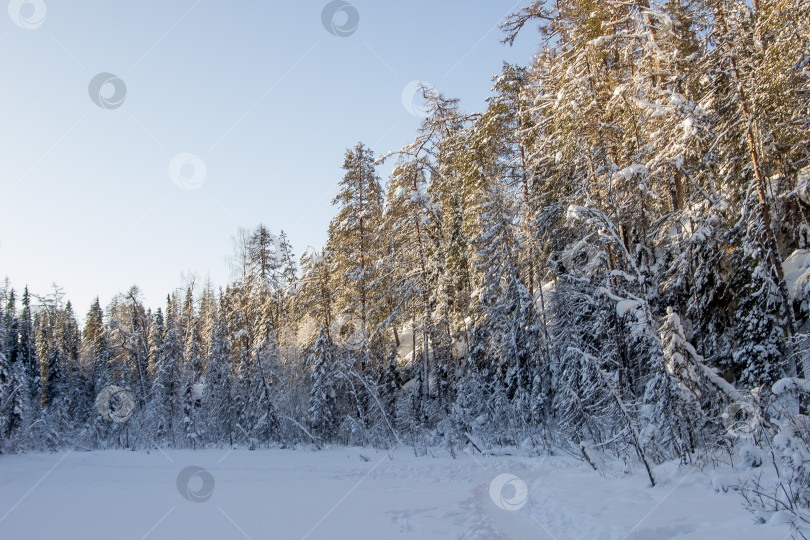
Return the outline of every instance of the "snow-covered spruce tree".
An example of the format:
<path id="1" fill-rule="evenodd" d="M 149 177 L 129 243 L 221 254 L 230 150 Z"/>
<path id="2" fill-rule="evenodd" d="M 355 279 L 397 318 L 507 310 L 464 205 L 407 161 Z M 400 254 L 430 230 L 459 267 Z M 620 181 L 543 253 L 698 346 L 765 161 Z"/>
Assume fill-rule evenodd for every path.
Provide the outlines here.
<path id="1" fill-rule="evenodd" d="M 274 387 L 282 375 L 275 320 L 281 325 L 279 300 L 285 293 L 281 248 L 278 240 L 264 225 L 259 225 L 252 233 L 241 230 L 236 241 L 236 259 L 238 263 L 238 280 L 227 289 L 224 296 L 227 307 L 228 337 L 234 376 L 234 409 L 238 414 L 238 420 L 233 424 L 234 434 L 238 441 L 247 443 L 252 448 L 280 439 L 279 420 L 276 408 L 276 391 Z"/>
<path id="2" fill-rule="evenodd" d="M 238 443 L 245 443 L 255 448 L 256 443 L 251 432 L 252 428 L 255 424 L 254 411 L 248 407 L 251 391 L 251 382 L 253 371 L 252 351 L 255 314 L 258 310 L 251 303 L 251 288 L 262 283 L 256 276 L 262 274 L 261 257 L 259 257 L 258 274 L 256 260 L 252 255 L 256 254 L 255 243 L 248 231 L 240 229 L 235 240 L 235 258 L 237 262 L 237 280 L 226 289 L 227 307 L 228 339 L 231 344 L 231 361 L 235 372 L 234 391 L 234 405 L 237 416 L 235 424 L 235 434 Z"/>
<path id="3" fill-rule="evenodd" d="M 736 261 L 728 254 L 734 252 L 733 245 L 736 236 L 729 227 L 719 207 L 711 207 L 700 217 L 701 221 L 692 225 L 693 232 L 688 240 L 686 256 L 691 259 L 691 267 L 683 277 L 685 289 L 689 292 L 686 311 L 694 329 L 694 344 L 709 365 L 717 366 L 731 382 L 737 380 L 733 360 L 735 291 L 730 287 L 734 275 L 730 272 Z M 673 279 L 680 279 L 680 273 L 672 272 Z"/>
<path id="4" fill-rule="evenodd" d="M 4 339 L 3 344 L 3 357 L 0 361 L 0 386 L 0 433 L 4 442 L 0 447 L 0 451 L 5 452 L 13 451 L 19 447 L 20 441 L 20 436 L 30 420 L 27 416 L 29 411 L 28 394 L 28 387 L 25 370 L 22 362 L 18 362 L 19 340 L 15 293 L 13 288 L 8 294 L 5 310 L 3 314 Z"/>
<path id="5" fill-rule="evenodd" d="M 43 411 L 43 420 L 46 427 L 46 445 L 52 450 L 61 447 L 69 437 L 70 422 L 69 415 L 69 404 L 70 392 L 68 376 L 70 367 L 69 363 L 73 352 L 66 349 L 65 335 L 66 326 L 71 323 L 65 320 L 68 314 L 58 304 L 46 305 L 44 310 L 36 317 L 35 324 L 37 330 L 37 349 L 40 362 L 40 401 Z"/>
<path id="6" fill-rule="evenodd" d="M 477 237 L 476 273 L 479 280 L 475 325 L 487 328 L 475 335 L 487 337 L 487 343 L 474 345 L 484 348 L 487 360 L 496 371 L 493 395 L 484 397 L 495 401 L 488 407 L 492 412 L 489 424 L 500 433 L 501 443 L 518 444 L 530 434 L 534 374 L 538 371 L 538 356 L 542 349 L 537 316 L 532 299 L 520 278 L 517 237 L 518 231 L 513 217 L 514 213 L 507 205 L 501 186 L 496 181 L 483 188 L 479 210 L 480 231 Z"/>
<path id="7" fill-rule="evenodd" d="M 88 383 L 87 371 L 80 362 L 81 334 L 73 309 L 72 303 L 68 300 L 56 332 L 57 342 L 62 351 L 66 366 L 67 402 L 68 432 L 73 441 L 83 433 L 87 433 L 90 420 L 94 412 L 93 403 L 86 399 L 86 391 Z"/>
<path id="8" fill-rule="evenodd" d="M 205 381 L 205 390 L 202 397 L 202 406 L 205 421 L 207 425 L 208 439 L 213 444 L 224 444 L 233 445 L 233 434 L 235 415 L 233 396 L 233 376 L 230 363 L 230 344 L 227 338 L 227 325 L 225 300 L 223 296 L 220 301 L 219 314 L 215 325 L 212 330 L 210 350 L 206 364 Z"/>
<path id="9" fill-rule="evenodd" d="M 148 362 L 148 331 L 150 323 L 147 318 L 146 310 L 141 299 L 141 291 L 134 285 L 125 293 L 117 295 L 113 299 L 108 310 L 109 328 L 109 340 L 113 356 L 111 360 L 113 381 L 117 384 L 129 389 L 135 396 L 138 407 L 133 419 L 137 422 L 142 421 L 143 407 L 148 396 L 149 381 L 147 372 Z"/>
<path id="10" fill-rule="evenodd" d="M 403 381 L 400 367 L 397 356 L 397 349 L 393 344 L 389 344 L 388 351 L 384 362 L 380 364 L 379 372 L 377 380 L 377 384 L 380 406 L 380 413 L 384 415 L 383 422 L 387 421 L 394 434 L 399 433 L 400 427 L 398 419 L 400 414 L 399 399 L 401 394 Z M 391 440 L 387 436 L 386 440 Z"/>
<path id="11" fill-rule="evenodd" d="M 791 338 L 796 332 L 796 322 L 784 275 L 783 260 L 777 235 L 782 231 L 779 205 L 775 205 L 772 194 L 781 192 L 787 193 L 796 178 L 795 161 L 804 151 L 796 136 L 795 123 L 797 118 L 807 118 L 807 97 L 803 92 L 807 87 L 807 76 L 800 68 L 807 60 L 806 46 L 802 48 L 799 28 L 808 29 L 807 5 L 778 6 L 778 2 L 760 2 L 750 5 L 739 0 L 707 2 L 712 11 L 712 46 L 704 64 L 705 73 L 715 82 L 712 91 L 717 125 L 713 142 L 723 167 L 719 170 L 725 185 L 732 189 L 741 207 L 754 210 L 743 213 L 749 232 L 746 250 L 748 255 L 759 259 L 753 266 L 760 280 L 772 281 L 776 287 L 766 302 L 783 314 L 779 322 L 785 335 Z M 798 372 L 793 354 L 786 354 L 786 371 L 793 376 Z M 774 97 L 785 92 L 799 99 L 784 100 Z M 756 193 L 756 203 L 751 203 L 752 193 Z M 776 297 L 782 306 L 772 306 Z M 750 248 L 751 239 L 759 245 Z"/>
<path id="12" fill-rule="evenodd" d="M 95 410 L 95 399 L 104 387 L 111 383 L 110 366 L 110 360 L 112 356 L 109 345 L 107 329 L 104 322 L 104 315 L 97 296 L 91 305 L 85 318 L 85 323 L 83 331 L 83 352 L 89 371 L 86 389 L 86 400 L 91 404 L 90 429 L 87 439 L 90 446 L 94 447 L 107 443 L 108 428 Z"/>
<path id="13" fill-rule="evenodd" d="M 16 297 L 14 289 L 10 289 L 7 294 L 6 299 L 5 310 L 3 314 L 3 325 L 4 329 L 2 349 L 10 363 L 16 361 L 19 354 L 19 331 L 17 314 Z"/>
<path id="14" fill-rule="evenodd" d="M 5 311 L 3 315 L 4 336 L 3 349 L 0 359 L 0 440 L 0 452 L 11 452 L 25 449 L 27 445 L 26 432 L 31 423 L 32 406 L 30 400 L 28 374 L 23 363 L 19 358 L 19 343 L 18 324 L 15 295 L 13 289 L 8 294 Z"/>
<path id="15" fill-rule="evenodd" d="M 278 378 L 277 374 L 281 364 L 277 341 L 273 324 L 273 313 L 275 305 L 272 297 L 267 294 L 262 305 L 256 330 L 252 350 L 252 368 L 251 377 L 248 383 L 248 394 L 246 400 L 246 407 L 253 412 L 251 430 L 252 438 L 261 443 L 267 444 L 272 440 L 279 440 L 280 432 L 275 402 L 276 392 L 274 388 Z"/>
<path id="16" fill-rule="evenodd" d="M 247 258 L 249 266 L 248 279 L 254 281 L 253 285 L 274 290 L 281 288 L 282 261 L 279 251 L 279 239 L 263 224 L 259 224 L 249 235 Z"/>
<path id="17" fill-rule="evenodd" d="M 22 363 L 27 373 L 26 379 L 30 386 L 28 390 L 30 397 L 31 403 L 39 403 L 39 363 L 36 355 L 35 336 L 35 332 L 31 304 L 31 295 L 29 294 L 28 287 L 25 286 L 21 300 L 21 305 L 22 309 L 18 321 L 19 336 L 18 347 L 18 358 Z"/>
<path id="18" fill-rule="evenodd" d="M 489 357 L 487 344 L 492 340 L 487 332 L 491 329 L 485 326 L 477 326 L 473 328 L 471 339 L 471 348 L 465 356 L 463 374 L 459 379 L 455 389 L 456 395 L 448 420 L 449 426 L 447 434 L 451 448 L 467 445 L 469 441 L 474 441 L 479 451 L 484 451 L 479 444 L 495 445 L 497 434 L 492 431 L 490 417 L 492 401 L 491 396 L 495 395 L 497 366 Z"/>
<path id="19" fill-rule="evenodd" d="M 14 410 L 14 403 L 15 383 L 13 377 L 13 366 L 4 353 L 0 350 L 0 433 L 6 441 L 13 430 L 17 430 L 15 424 L 19 424 L 19 416 Z M 7 449 L 0 447 L 0 453 Z"/>
<path id="20" fill-rule="evenodd" d="M 741 270 L 732 283 L 740 291 L 736 313 L 735 337 L 737 345 L 733 353 L 733 362 L 736 378 L 747 387 L 753 388 L 764 384 L 770 386 L 783 376 L 791 376 L 793 369 L 788 366 L 786 352 L 787 328 L 785 306 L 779 290 L 779 279 L 767 258 L 762 256 L 762 251 L 766 249 L 762 242 L 758 241 L 756 231 L 750 231 L 744 238 L 742 247 L 737 254 Z"/>
<path id="21" fill-rule="evenodd" d="M 48 311 L 48 307 L 43 311 L 37 314 L 34 320 L 36 339 L 37 356 L 39 360 L 40 378 L 40 390 L 39 401 L 42 411 L 41 419 L 37 423 L 44 428 L 44 444 L 52 451 L 59 447 L 62 428 L 62 397 L 65 389 L 63 373 L 64 368 L 60 350 L 56 346 L 53 332 L 55 324 L 50 321 L 57 315 Z"/>
<path id="22" fill-rule="evenodd" d="M 379 359 L 361 372 L 354 370 L 344 370 L 348 375 L 362 387 L 362 394 L 365 400 L 365 412 L 368 439 L 372 445 L 389 447 L 401 443 L 397 427 L 397 416 L 395 392 L 401 385 L 401 379 L 396 359 L 396 347 L 381 331 L 377 331 L 370 336 L 368 356 Z"/>
<path id="23" fill-rule="evenodd" d="M 161 367 L 161 360 L 164 346 L 165 326 L 162 309 L 158 308 L 154 314 L 150 316 L 150 321 L 148 343 L 148 373 L 151 383 L 149 391 L 149 398 L 146 410 L 146 428 L 152 441 L 149 441 L 149 445 L 154 444 L 154 438 L 162 421 L 158 416 L 158 411 L 153 407 L 157 404 L 155 398 L 155 392 L 158 388 L 156 384 Z"/>
<path id="24" fill-rule="evenodd" d="M 227 310 L 226 315 L 228 330 L 228 340 L 231 345 L 231 363 L 234 373 L 233 392 L 234 408 L 236 415 L 234 425 L 234 437 L 237 443 L 249 443 L 250 436 L 249 429 L 251 423 L 249 419 L 250 412 L 246 405 L 248 397 L 249 383 L 252 371 L 250 350 L 252 341 L 252 335 L 245 305 L 245 295 L 243 287 L 236 283 L 229 286 L 225 293 Z"/>
<path id="25" fill-rule="evenodd" d="M 621 228 L 604 213 L 590 206 L 572 206 L 568 211 L 573 223 L 582 223 L 585 229 L 597 232 L 602 253 L 596 260 L 597 264 L 590 263 L 584 267 L 589 270 L 584 276 L 583 283 L 596 283 L 591 294 L 595 307 L 587 316 L 574 315 L 579 318 L 592 318 L 583 328 L 586 335 L 580 338 L 582 344 L 567 347 L 566 354 L 573 354 L 585 371 L 595 369 L 598 376 L 585 394 L 590 398 L 601 395 L 606 409 L 599 413 L 607 416 L 614 423 L 604 422 L 608 429 L 619 429 L 623 436 L 608 435 L 613 444 L 622 438 L 633 448 L 650 475 L 651 483 L 656 483 L 649 469 L 649 455 L 639 434 L 639 411 L 643 389 L 650 377 L 661 365 L 662 347 L 653 318 L 644 271 L 635 256 L 628 251 L 622 239 Z M 598 261 L 606 262 L 604 268 Z M 611 255 L 611 247 L 616 255 Z"/>
<path id="26" fill-rule="evenodd" d="M 30 398 L 29 387 L 30 389 L 29 375 L 22 362 L 18 360 L 12 362 L 3 354 L 0 362 L 6 378 L 1 389 L 0 414 L 2 441 L 0 445 L 0 452 L 12 452 L 25 450 L 31 448 L 32 440 L 32 435 L 29 430 L 31 425 L 36 419 L 33 415 L 37 412 L 37 408 Z"/>
<path id="27" fill-rule="evenodd" d="M 553 362 L 551 373 L 553 381 L 549 386 L 549 393 L 547 397 L 552 413 L 551 417 L 555 425 L 554 433 L 565 445 L 570 441 L 599 440 L 598 425 L 590 411 L 589 401 L 599 396 L 585 392 L 583 386 L 588 385 L 592 382 L 587 375 L 588 364 L 583 365 L 581 355 L 572 354 L 572 349 L 582 350 L 586 345 L 583 341 L 583 337 L 588 335 L 583 328 L 588 321 L 582 320 L 584 315 L 594 313 L 593 288 L 577 280 L 572 274 L 563 274 L 559 278 L 549 300 L 555 314 L 550 326 Z"/>
<path id="28" fill-rule="evenodd" d="M 5 311 L 5 305 L 0 304 L 0 356 L 0 387 L 0 435 L 5 435 L 4 427 L 8 424 L 9 409 L 7 401 L 12 401 L 8 398 L 11 396 L 11 364 L 6 355 L 6 349 L 8 342 L 8 329 L 12 318 L 6 316 Z M 0 290 L 0 302 L 4 301 L 7 293 Z M 2 449 L 0 446 L 0 453 Z"/>
<path id="29" fill-rule="evenodd" d="M 641 433 L 642 440 L 655 460 L 662 461 L 678 455 L 684 463 L 689 460 L 700 444 L 698 428 L 708 423 L 701 413 L 701 401 L 712 391 L 699 374 L 699 368 L 694 365 L 694 361 L 698 356 L 691 344 L 686 339 L 681 319 L 670 306 L 667 310 L 667 317 L 659 330 L 663 347 L 660 369 L 654 372 L 646 385 L 641 417 L 646 421 Z"/>
<path id="30" fill-rule="evenodd" d="M 312 369 L 311 375 L 312 385 L 308 403 L 309 425 L 313 433 L 322 440 L 326 441 L 335 440 L 341 411 L 338 393 L 338 386 L 335 377 L 335 353 L 334 346 L 330 340 L 327 328 L 322 327 L 312 348 L 307 363 Z"/>
<path id="31" fill-rule="evenodd" d="M 693 98 L 695 78 L 679 79 L 678 66 L 695 66 L 695 58 L 684 57 L 677 48 L 695 43 L 689 12 L 676 8 L 614 2 L 599 4 L 567 4 L 556 9 L 537 2 L 520 12 L 506 24 L 511 37 L 530 19 L 543 19 L 541 33 L 551 39 L 539 57 L 533 72 L 538 93 L 536 150 L 539 175 L 538 223 L 555 225 L 556 239 L 547 238 L 550 242 L 567 242 L 568 249 L 557 249 L 566 274 L 572 270 L 564 252 L 585 251 L 586 260 L 582 266 L 591 268 L 582 276 L 572 275 L 573 283 L 582 278 L 594 286 L 583 298 L 592 304 L 592 316 L 584 318 L 571 311 L 584 335 L 568 332 L 569 345 L 554 344 L 558 355 L 575 355 L 568 361 L 559 359 L 565 369 L 554 373 L 569 376 L 568 366 L 577 361 L 586 373 L 597 358 L 597 375 L 608 375 L 593 392 L 604 396 L 620 428 L 636 435 L 640 401 L 650 377 L 661 372 L 661 347 L 654 318 L 662 260 L 670 254 L 653 246 L 651 240 L 666 237 L 684 204 L 684 185 L 689 179 L 688 167 L 700 162 L 702 147 L 696 126 L 702 118 Z M 560 220 L 560 199 L 580 207 L 603 223 L 595 228 L 567 229 Z M 552 307 L 557 322 L 564 311 L 556 301 Z M 598 245 L 597 254 L 574 248 Z M 671 26 L 670 12 L 678 15 L 677 25 Z M 547 188 L 557 185 L 563 198 Z M 601 341 L 591 342 L 593 335 L 603 336 Z M 631 442 L 640 451 L 641 441 L 635 440 Z M 563 303 L 567 298 L 555 295 Z"/>
<path id="32" fill-rule="evenodd" d="M 334 313 L 335 298 L 334 285 L 337 281 L 331 261 L 332 255 L 328 249 L 318 252 L 309 248 L 301 257 L 302 274 L 296 299 L 296 310 L 300 317 L 309 321 L 309 326 L 317 329 L 317 334 L 305 336 L 307 341 L 312 344 L 308 348 L 305 362 L 309 393 L 306 412 L 307 424 L 313 431 L 314 436 L 326 441 L 347 441 L 340 438 L 340 425 L 347 419 L 356 426 L 356 420 L 347 415 L 352 408 L 351 388 L 343 371 L 348 366 L 343 361 L 342 352 L 335 340 L 342 339 L 340 323 L 344 318 Z"/>
<path id="33" fill-rule="evenodd" d="M 185 346 L 182 374 L 183 379 L 181 394 L 183 437 L 185 447 L 196 448 L 202 446 L 205 437 L 206 427 L 200 408 L 201 395 L 205 384 L 203 377 L 204 365 L 201 348 L 200 321 L 195 317 L 192 311 L 189 331 Z"/>
<path id="34" fill-rule="evenodd" d="M 154 443 L 160 445 L 178 446 L 178 429 L 181 425 L 178 420 L 181 410 L 179 398 L 180 390 L 180 370 L 182 359 L 182 345 L 176 322 L 177 308 L 176 310 L 177 296 L 167 298 L 165 331 L 152 385 L 150 410 L 156 422 L 155 430 L 152 434 Z"/>
<path id="35" fill-rule="evenodd" d="M 553 406 L 560 436 L 578 446 L 584 458 L 592 463 L 594 449 L 611 450 L 621 453 L 633 451 L 647 470 L 651 483 L 656 484 L 650 468 L 651 453 L 641 433 L 643 413 L 641 396 L 637 395 L 634 389 L 637 383 L 633 378 L 641 376 L 628 368 L 630 359 L 644 350 L 624 331 L 624 308 L 621 298 L 611 293 L 607 287 L 591 285 L 585 276 L 574 273 L 560 276 L 552 296 L 552 303 L 555 314 L 552 324 L 553 359 Z M 647 332 L 647 323 L 639 317 L 640 326 L 637 330 L 643 337 Z M 635 318 L 641 315 L 635 307 L 627 310 Z M 652 356 L 651 365 L 661 356 Z M 654 352 L 648 345 L 646 353 Z M 642 349 L 632 354 L 634 348 Z"/>
<path id="36" fill-rule="evenodd" d="M 559 436 L 564 442 L 585 448 L 615 442 L 617 435 L 626 434 L 626 426 L 611 389 L 618 387 L 621 361 L 615 338 L 615 307 L 601 299 L 597 288 L 575 274 L 563 274 L 558 278 L 551 301 L 555 314 L 551 327 L 554 363 L 552 367 L 551 404 Z"/>

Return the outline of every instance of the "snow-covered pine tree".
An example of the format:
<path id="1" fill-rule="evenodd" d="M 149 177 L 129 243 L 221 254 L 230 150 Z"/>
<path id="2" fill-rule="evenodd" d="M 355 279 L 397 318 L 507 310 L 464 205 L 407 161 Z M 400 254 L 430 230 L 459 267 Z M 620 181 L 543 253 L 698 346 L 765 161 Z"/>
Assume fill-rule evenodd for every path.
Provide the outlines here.
<path id="1" fill-rule="evenodd" d="M 325 250 L 319 252 L 313 249 L 309 249 L 302 254 L 301 261 L 302 275 L 297 287 L 295 300 L 295 313 L 298 320 L 308 317 L 314 321 L 316 328 L 323 328 L 330 337 L 333 320 L 334 298 L 331 257 L 329 251 Z M 316 337 L 305 336 L 310 340 Z"/>
<path id="2" fill-rule="evenodd" d="M 414 357 L 417 353 L 416 332 L 422 329 L 422 367 L 412 370 L 417 381 L 415 409 L 420 410 L 420 416 L 434 424 L 440 418 L 432 417 L 427 401 L 438 396 L 446 381 L 447 374 L 454 369 L 454 343 L 469 345 L 466 320 L 469 315 L 471 286 L 470 267 L 471 244 L 465 221 L 468 216 L 464 194 L 464 180 L 460 162 L 468 136 L 469 118 L 460 113 L 457 99 L 446 98 L 428 85 L 423 85 L 420 89 L 427 114 L 414 141 L 399 150 L 403 189 L 406 196 L 415 197 L 416 206 L 406 213 L 418 218 L 421 231 L 413 238 L 420 241 L 426 262 L 420 286 L 426 287 L 430 294 L 427 302 L 421 299 L 422 309 L 422 325 L 414 325 Z M 446 410 L 447 400 L 437 408 Z"/>
<path id="3" fill-rule="evenodd" d="M 345 174 L 339 184 L 340 190 L 332 202 L 339 210 L 329 227 L 328 248 L 333 269 L 332 277 L 334 285 L 336 312 L 344 314 L 350 325 L 359 326 L 350 332 L 360 339 L 358 350 L 366 351 L 369 334 L 385 317 L 380 312 L 381 306 L 375 304 L 376 295 L 373 290 L 376 278 L 376 262 L 380 255 L 380 240 L 377 234 L 377 228 L 382 216 L 383 199 L 381 185 L 375 169 L 373 152 L 360 142 L 353 148 L 346 151 L 343 167 Z M 359 363 L 364 365 L 368 358 L 358 358 Z"/>
<path id="4" fill-rule="evenodd" d="M 247 258 L 249 262 L 249 271 L 247 283 L 251 291 L 251 296 L 259 296 L 251 299 L 258 302 L 250 316 L 253 325 L 258 325 L 263 304 L 268 295 L 273 297 L 275 304 L 273 308 L 273 324 L 278 327 L 281 323 L 281 301 L 285 287 L 283 280 L 283 268 L 280 250 L 281 246 L 280 240 L 264 224 L 259 224 L 251 234 L 249 240 Z"/>
<path id="5" fill-rule="evenodd" d="M 293 314 L 296 283 L 298 279 L 298 267 L 292 246 L 285 232 L 281 230 L 276 240 L 276 255 L 279 265 L 276 291 L 274 291 L 277 303 L 275 324 L 277 336 L 280 344 L 295 343 L 295 336 L 298 326 Z"/>
<path id="6" fill-rule="evenodd" d="M 213 328 L 216 324 L 218 316 L 217 310 L 218 308 L 218 302 L 211 281 L 207 280 L 202 290 L 199 303 L 200 305 L 198 316 L 200 329 L 200 345 L 202 358 L 208 358 L 212 338 Z"/>
<path id="7" fill-rule="evenodd" d="M 427 193 L 430 199 L 431 216 L 429 234 L 432 238 L 429 272 L 432 284 L 433 328 L 434 334 L 431 338 L 434 364 L 426 381 L 426 397 L 433 397 L 437 388 L 430 388 L 429 379 L 440 376 L 451 369 L 454 341 L 469 346 L 467 319 L 470 312 L 472 243 L 468 233 L 469 201 L 465 196 L 462 156 L 469 134 L 470 119 L 460 112 L 457 99 L 447 98 L 434 89 L 426 87 L 422 89 L 427 115 L 412 146 L 424 149 L 414 155 L 428 176 Z M 407 155 L 413 151 L 407 147 L 402 151 Z"/>
<path id="8" fill-rule="evenodd" d="M 494 78 L 494 95 L 489 98 L 487 109 L 476 123 L 474 137 L 478 138 L 492 156 L 499 178 L 511 190 L 510 197 L 514 202 L 516 221 L 521 225 L 515 228 L 518 235 L 517 241 L 522 248 L 515 253 L 520 258 L 521 276 L 530 296 L 534 297 L 536 276 L 535 234 L 532 228 L 535 201 L 533 201 L 535 175 L 529 153 L 535 142 L 533 138 L 536 133 L 528 69 L 504 63 L 502 74 Z"/>
<path id="9" fill-rule="evenodd" d="M 411 366 L 413 371 L 421 370 L 420 382 L 427 381 L 431 363 L 430 357 L 435 351 L 431 340 L 436 331 L 433 322 L 431 298 L 433 283 L 429 271 L 432 242 L 428 234 L 429 223 L 432 215 L 425 176 L 416 160 L 397 162 L 388 184 L 380 234 L 386 243 L 381 265 L 390 271 L 389 289 L 383 291 L 391 306 L 393 324 L 410 319 L 411 343 Z"/>

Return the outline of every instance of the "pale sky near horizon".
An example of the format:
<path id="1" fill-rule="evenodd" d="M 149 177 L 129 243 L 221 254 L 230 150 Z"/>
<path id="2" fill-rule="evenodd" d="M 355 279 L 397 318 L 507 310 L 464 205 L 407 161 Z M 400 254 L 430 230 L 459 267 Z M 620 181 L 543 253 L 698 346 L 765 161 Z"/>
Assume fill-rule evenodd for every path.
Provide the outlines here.
<path id="1" fill-rule="evenodd" d="M 14 289 L 46 294 L 54 281 L 63 288 L 81 318 L 97 294 L 104 306 L 116 294 L 137 283 L 148 307 L 162 306 L 167 293 L 184 284 L 183 276 L 192 274 L 224 287 L 229 279 L 227 261 L 237 227 L 251 228 L 262 221 L 275 233 L 284 228 L 298 255 L 308 246 L 320 247 L 325 241 L 345 149 L 362 141 L 379 155 L 412 141 L 420 122 L 408 94 L 412 81 L 424 80 L 447 96 L 460 98 L 463 112 L 481 111 L 504 61 L 527 65 L 537 48 L 537 32 L 528 26 L 512 48 L 501 44 L 500 21 L 527 1 L 353 1 L 348 5 L 333 4 L 332 33 L 325 27 L 322 16 L 326 1 L 276 2 L 195 0 L 122 2 L 102 1 L 10 0 L 7 14 L 0 12 L 0 164 L 0 279 L 9 278 Z M 392 163 L 377 169 L 385 184 Z"/>

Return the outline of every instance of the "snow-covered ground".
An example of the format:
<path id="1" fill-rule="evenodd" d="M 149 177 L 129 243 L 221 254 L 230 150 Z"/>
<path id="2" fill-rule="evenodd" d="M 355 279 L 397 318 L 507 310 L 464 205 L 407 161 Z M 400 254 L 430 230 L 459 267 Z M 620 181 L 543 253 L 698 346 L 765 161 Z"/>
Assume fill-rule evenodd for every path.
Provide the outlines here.
<path id="1" fill-rule="evenodd" d="M 655 470 L 661 484 L 652 489 L 642 473 L 605 478 L 570 457 L 450 456 L 442 449 L 418 458 L 407 448 L 392 453 L 358 448 L 333 448 L 318 452 L 305 450 L 105 451 L 0 456 L 0 537 L 4 540 L 29 539 L 247 539 L 358 539 L 431 538 L 600 539 L 785 539 L 791 533 L 785 525 L 755 525 L 737 493 L 714 492 L 710 476 L 698 470 L 670 465 Z"/>

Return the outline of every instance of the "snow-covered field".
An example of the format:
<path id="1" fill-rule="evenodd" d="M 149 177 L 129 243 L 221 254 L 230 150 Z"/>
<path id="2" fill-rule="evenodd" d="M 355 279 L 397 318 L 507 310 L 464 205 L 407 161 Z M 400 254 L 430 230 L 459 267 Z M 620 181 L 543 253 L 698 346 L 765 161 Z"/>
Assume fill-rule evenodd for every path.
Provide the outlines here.
<path id="1" fill-rule="evenodd" d="M 634 539 L 785 539 L 791 533 L 785 525 L 755 525 L 737 493 L 714 492 L 710 476 L 698 470 L 670 465 L 656 470 L 661 485 L 651 489 L 645 475 L 638 473 L 605 478 L 570 457 L 458 456 L 455 460 L 441 449 L 418 458 L 407 448 L 392 453 L 358 448 L 335 448 L 317 452 L 305 450 L 105 451 L 0 456 L 0 537 L 4 540 L 29 539 L 259 539 L 356 539 L 431 538 Z"/>

